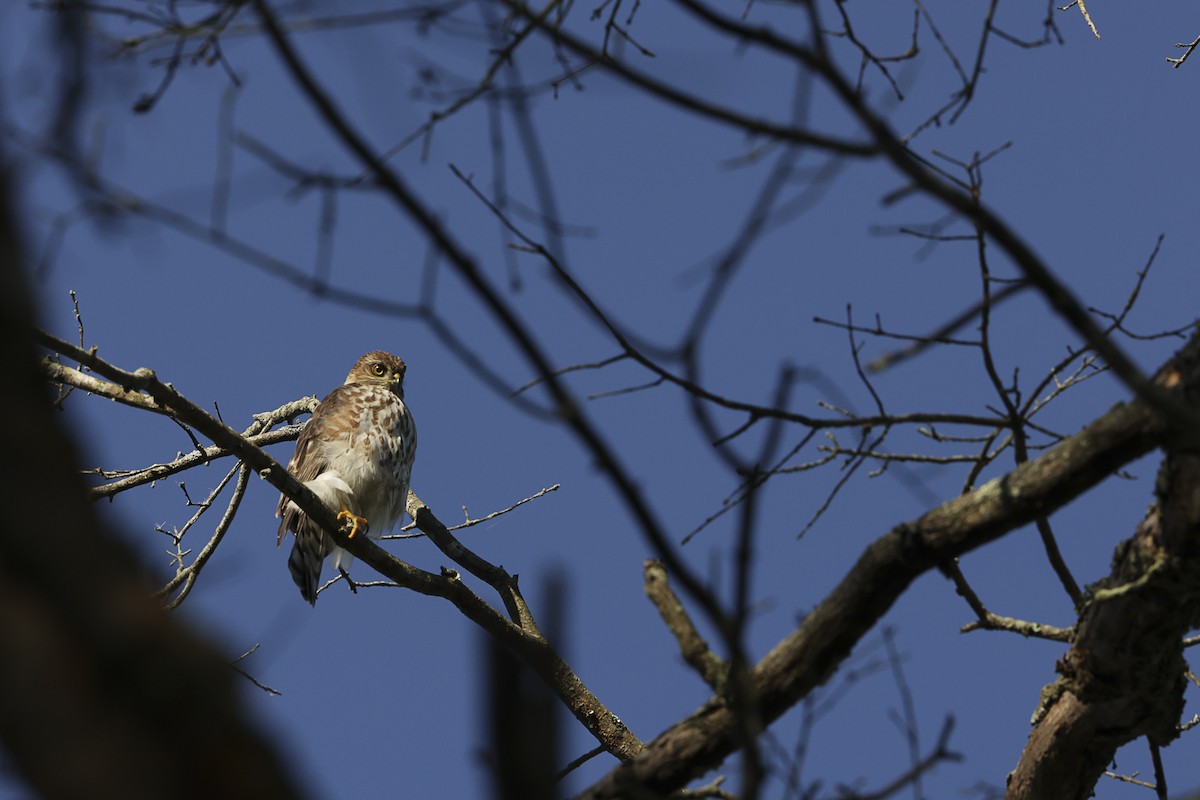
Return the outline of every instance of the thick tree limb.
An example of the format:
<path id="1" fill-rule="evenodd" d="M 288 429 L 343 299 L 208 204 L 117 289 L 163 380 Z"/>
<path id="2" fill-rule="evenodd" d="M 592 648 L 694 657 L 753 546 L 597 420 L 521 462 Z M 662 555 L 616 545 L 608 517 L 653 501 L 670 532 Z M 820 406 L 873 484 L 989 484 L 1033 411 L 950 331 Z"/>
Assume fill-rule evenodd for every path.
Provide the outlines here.
<path id="1" fill-rule="evenodd" d="M 757 664 L 752 675 L 760 713 L 766 723 L 772 722 L 832 675 L 858 642 L 916 578 L 948 560 L 979 547 L 1065 505 L 1112 474 L 1115 469 L 1170 441 L 1173 431 L 1160 413 L 1146 402 L 1139 400 L 1119 405 L 1052 450 L 972 492 L 943 504 L 915 520 L 898 526 L 872 543 L 840 583 L 794 631 Z M 579 797 L 591 799 L 621 797 L 643 788 L 666 794 L 717 766 L 738 747 L 738 725 L 731 710 L 716 697 L 649 743 L 640 756 L 616 768 Z M 1200 337 L 1197 333 L 1182 352 L 1155 377 L 1156 386 L 1183 400 L 1179 387 L 1200 387 Z"/>
<path id="2" fill-rule="evenodd" d="M 1053 797 L 1065 800 L 1088 798 L 1119 747 L 1144 735 L 1154 746 L 1166 745 L 1178 735 L 1187 666 L 1183 657 L 1184 635 L 1200 622 L 1200 454 L 1187 450 L 1176 451 L 1171 442 L 1156 485 L 1157 500 L 1131 539 L 1118 545 L 1110 575 L 1095 588 L 1081 613 L 1074 644 L 1058 665 L 1059 679 L 1044 690 L 1027 746 L 1009 781 L 1007 797 L 1013 800 Z M 1196 355 L 1192 348 L 1191 362 L 1165 374 L 1167 385 L 1186 381 L 1184 397 L 1194 405 L 1200 394 L 1187 372 L 1195 369 Z"/>

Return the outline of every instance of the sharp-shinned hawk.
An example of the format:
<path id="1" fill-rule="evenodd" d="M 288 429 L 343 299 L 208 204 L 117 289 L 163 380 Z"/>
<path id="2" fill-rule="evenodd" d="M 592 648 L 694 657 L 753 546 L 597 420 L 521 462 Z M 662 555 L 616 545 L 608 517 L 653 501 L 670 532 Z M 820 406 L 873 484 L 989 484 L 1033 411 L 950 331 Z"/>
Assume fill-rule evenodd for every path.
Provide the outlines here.
<path id="1" fill-rule="evenodd" d="M 416 430 L 411 416 L 403 400 L 403 381 L 407 365 L 400 358 L 382 351 L 371 351 L 358 360 L 343 383 L 320 402 L 298 438 L 295 453 L 287 469 L 311 490 L 328 506 L 341 512 L 338 517 L 353 521 L 352 536 L 365 526 L 368 537 L 377 538 L 394 526 L 404 515 L 416 445 Z M 280 498 L 276 516 L 282 518 L 278 534 L 279 543 L 288 530 L 295 532 L 295 542 L 288 561 L 289 570 L 304 599 L 314 605 L 325 557 L 332 555 L 335 569 L 345 570 L 353 559 L 285 495 Z"/>

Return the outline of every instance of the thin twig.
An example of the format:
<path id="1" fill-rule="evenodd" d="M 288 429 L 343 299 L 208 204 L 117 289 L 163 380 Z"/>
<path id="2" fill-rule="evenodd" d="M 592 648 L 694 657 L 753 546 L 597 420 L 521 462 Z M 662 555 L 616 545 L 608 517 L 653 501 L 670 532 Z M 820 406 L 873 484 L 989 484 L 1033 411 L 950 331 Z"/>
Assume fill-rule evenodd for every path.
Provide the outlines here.
<path id="1" fill-rule="evenodd" d="M 471 519 L 467 514 L 464 522 L 448 528 L 449 531 L 456 531 L 475 526 L 487 522 L 510 512 L 526 504 L 542 497 L 561 488 L 561 484 L 555 484 L 540 490 L 534 494 L 519 501 L 503 509 L 492 512 L 481 518 Z M 384 535 L 380 539 L 401 539 L 420 538 L 427 535 L 423 532 Z M 416 528 L 416 522 L 403 526 L 402 531 L 408 531 Z"/>
<path id="2" fill-rule="evenodd" d="M 1101 40 L 1101 36 L 1088 11 L 1086 5 L 1085 0 L 1072 0 L 1072 2 L 1064 6 L 1059 7 L 1059 11 L 1066 11 L 1073 7 L 1078 6 L 1089 28 L 1097 40 Z"/>

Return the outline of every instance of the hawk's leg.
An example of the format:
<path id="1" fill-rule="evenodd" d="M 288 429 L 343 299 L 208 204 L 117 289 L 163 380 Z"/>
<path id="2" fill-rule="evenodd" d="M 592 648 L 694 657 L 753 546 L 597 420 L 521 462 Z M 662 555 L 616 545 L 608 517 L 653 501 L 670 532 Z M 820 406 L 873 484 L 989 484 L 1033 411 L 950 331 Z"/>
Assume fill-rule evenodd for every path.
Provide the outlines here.
<path id="1" fill-rule="evenodd" d="M 340 575 L 347 583 L 353 594 L 357 594 L 358 584 L 353 580 L 345 569 L 339 566 L 338 569 Z"/>
<path id="2" fill-rule="evenodd" d="M 347 535 L 347 538 L 353 538 L 360 531 L 360 526 L 365 533 L 368 527 L 368 521 L 365 517 L 357 516 L 348 510 L 344 509 L 337 515 L 337 520 L 348 519 L 351 521 L 351 529 Z"/>

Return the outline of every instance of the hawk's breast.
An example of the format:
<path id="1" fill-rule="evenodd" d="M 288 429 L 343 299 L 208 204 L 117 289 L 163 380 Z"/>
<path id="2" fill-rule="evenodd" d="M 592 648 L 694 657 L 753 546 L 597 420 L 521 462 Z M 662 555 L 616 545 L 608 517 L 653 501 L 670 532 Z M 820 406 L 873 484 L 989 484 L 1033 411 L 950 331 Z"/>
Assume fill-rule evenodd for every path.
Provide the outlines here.
<path id="1" fill-rule="evenodd" d="M 358 422 L 332 443 L 327 454 L 329 469 L 337 473 L 352 490 L 354 511 L 368 520 L 371 536 L 377 536 L 392 528 L 403 515 L 415 452 L 415 429 L 410 415 L 402 400 L 389 390 L 372 386 L 362 386 L 348 398 L 351 402 L 349 418 Z"/>

